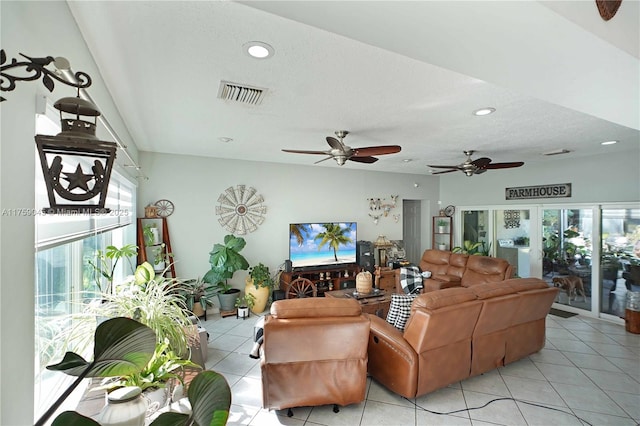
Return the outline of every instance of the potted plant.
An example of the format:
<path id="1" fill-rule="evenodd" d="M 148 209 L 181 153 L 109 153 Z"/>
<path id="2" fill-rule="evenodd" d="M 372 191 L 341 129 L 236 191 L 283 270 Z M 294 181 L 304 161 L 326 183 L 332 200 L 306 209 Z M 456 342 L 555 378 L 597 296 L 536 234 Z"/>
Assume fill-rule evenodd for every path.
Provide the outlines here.
<path id="1" fill-rule="evenodd" d="M 162 344 L 167 338 L 171 350 L 179 354 L 186 354 L 190 338 L 195 338 L 189 315 L 185 309 L 184 298 L 179 294 L 183 282 L 174 278 L 167 278 L 156 274 L 150 263 L 146 262 L 137 267 L 134 276 L 128 281 L 120 285 L 114 293 L 103 295 L 105 303 L 88 306 L 87 312 L 102 318 L 125 317 L 132 318 L 151 328 L 158 337 L 158 343 Z"/>
<path id="2" fill-rule="evenodd" d="M 104 322 L 95 329 L 93 360 L 87 361 L 76 353 L 67 352 L 60 363 L 48 366 L 48 370 L 61 371 L 77 378 L 69 387 L 52 405 L 34 425 L 43 426 L 84 378 L 97 377 L 108 377 L 128 375 L 141 371 L 152 360 L 156 345 L 156 337 L 150 328 L 132 319 L 121 317 L 117 317 Z M 231 392 L 228 384 L 222 375 L 213 371 L 202 371 L 190 382 L 188 396 L 192 413 L 162 413 L 152 424 L 157 426 L 198 424 L 205 425 L 226 425 L 231 403 Z M 100 426 L 97 421 L 73 411 L 65 411 L 53 420 L 52 426 L 75 425 Z"/>
<path id="3" fill-rule="evenodd" d="M 159 232 L 156 222 L 151 222 L 153 223 L 148 223 L 144 224 L 143 229 L 143 234 L 145 242 L 147 246 L 159 244 Z"/>
<path id="4" fill-rule="evenodd" d="M 180 289 L 185 301 L 187 307 L 195 316 L 200 317 L 204 315 L 208 306 L 214 306 L 213 300 L 216 295 L 216 286 L 206 282 L 200 278 L 185 281 Z"/>
<path id="5" fill-rule="evenodd" d="M 438 220 L 437 221 L 438 233 L 447 233 L 447 231 L 448 221 L 444 219 L 440 219 Z"/>
<path id="6" fill-rule="evenodd" d="M 256 314 L 260 313 L 264 311 L 269 298 L 270 292 L 274 285 L 274 281 L 270 274 L 269 268 L 262 263 L 259 263 L 249 269 L 249 274 L 246 279 L 245 294 L 254 296 L 255 302 L 252 308 L 251 306 L 251 311 Z"/>
<path id="7" fill-rule="evenodd" d="M 132 272 L 134 268 L 131 258 L 137 256 L 138 247 L 132 244 L 128 244 L 120 248 L 111 245 L 106 247 L 105 251 L 100 250 L 96 251 L 94 257 L 87 259 L 87 263 L 91 266 L 96 284 L 102 294 L 111 293 L 113 285 L 115 271 L 120 259 L 126 259 Z M 108 282 L 103 286 L 103 277 Z"/>
<path id="8" fill-rule="evenodd" d="M 251 308 L 252 312 L 255 302 L 255 298 L 252 294 L 248 294 L 248 293 L 243 296 L 237 298 L 235 304 L 236 308 L 238 309 L 237 314 L 238 317 L 243 319 L 249 316 L 249 311 Z"/>
<path id="9" fill-rule="evenodd" d="M 235 301 L 240 291 L 239 289 L 232 288 L 228 281 L 237 270 L 247 270 L 249 265 L 244 256 L 239 253 L 246 245 L 244 238 L 229 234 L 224 237 L 224 244 L 216 243 L 210 253 L 209 262 L 212 268 L 204 275 L 203 280 L 208 283 L 213 284 L 217 292 L 221 311 L 231 311 L 234 309 Z"/>

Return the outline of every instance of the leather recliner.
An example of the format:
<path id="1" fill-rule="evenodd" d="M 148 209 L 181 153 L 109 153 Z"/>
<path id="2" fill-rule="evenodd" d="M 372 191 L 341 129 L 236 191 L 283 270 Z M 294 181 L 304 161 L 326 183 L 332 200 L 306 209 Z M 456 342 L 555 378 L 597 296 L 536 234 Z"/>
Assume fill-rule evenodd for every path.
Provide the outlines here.
<path id="1" fill-rule="evenodd" d="M 334 411 L 338 411 L 336 406 L 362 402 L 365 398 L 368 356 L 367 349 L 370 326 L 369 317 L 362 313 L 360 304 L 355 299 L 315 298 L 276 300 L 264 322 L 264 339 L 261 351 L 261 360 L 263 407 L 269 409 L 282 409 L 303 406 L 334 404 Z"/>

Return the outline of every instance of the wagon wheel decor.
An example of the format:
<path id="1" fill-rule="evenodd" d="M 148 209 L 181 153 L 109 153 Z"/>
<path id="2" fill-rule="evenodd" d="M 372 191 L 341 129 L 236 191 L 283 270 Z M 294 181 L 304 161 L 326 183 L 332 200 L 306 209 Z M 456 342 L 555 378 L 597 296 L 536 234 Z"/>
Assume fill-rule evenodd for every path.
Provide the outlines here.
<path id="1" fill-rule="evenodd" d="M 265 198 L 258 194 L 256 189 L 242 185 L 238 185 L 235 187 L 229 187 L 221 194 L 217 200 L 220 204 L 216 207 L 215 212 L 218 217 L 218 222 L 230 232 L 240 235 L 244 235 L 255 231 L 264 221 L 267 208 L 263 204 Z"/>
<path id="2" fill-rule="evenodd" d="M 313 282 L 308 279 L 304 278 L 297 278 L 290 283 L 287 289 L 286 294 L 286 298 L 289 299 L 298 298 L 313 297 L 317 297 L 317 290 L 316 286 Z"/>
<path id="3" fill-rule="evenodd" d="M 156 212 L 157 216 L 162 217 L 167 217 L 171 215 L 174 211 L 174 204 L 170 201 L 166 199 L 163 199 L 156 202 L 155 205 L 157 209 Z"/>

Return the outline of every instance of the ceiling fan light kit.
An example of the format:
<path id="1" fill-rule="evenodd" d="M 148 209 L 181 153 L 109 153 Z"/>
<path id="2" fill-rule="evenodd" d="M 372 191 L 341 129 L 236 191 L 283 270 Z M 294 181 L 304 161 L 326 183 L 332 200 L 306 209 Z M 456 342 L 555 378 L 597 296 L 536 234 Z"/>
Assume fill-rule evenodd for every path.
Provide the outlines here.
<path id="1" fill-rule="evenodd" d="M 350 133 L 345 130 L 334 131 L 337 138 L 330 136 L 326 137 L 327 142 L 332 149 L 325 151 L 298 150 L 288 149 L 282 149 L 283 152 L 303 154 L 326 155 L 326 158 L 316 161 L 314 165 L 333 158 L 340 167 L 345 164 L 347 160 L 361 163 L 370 164 L 377 162 L 379 159 L 373 156 L 392 154 L 397 153 L 401 151 L 401 147 L 397 145 L 388 145 L 354 148 L 348 146 L 344 144 L 343 139 Z"/>
<path id="2" fill-rule="evenodd" d="M 484 157 L 475 160 L 471 160 L 471 156 L 474 154 L 474 150 L 463 151 L 467 157 L 466 161 L 458 165 L 428 165 L 428 167 L 446 169 L 446 170 L 435 172 L 432 171 L 432 174 L 443 174 L 458 171 L 462 171 L 466 176 L 470 177 L 476 174 L 482 174 L 488 170 L 497 169 L 514 168 L 522 166 L 525 162 L 516 162 L 492 163 L 490 158 Z"/>

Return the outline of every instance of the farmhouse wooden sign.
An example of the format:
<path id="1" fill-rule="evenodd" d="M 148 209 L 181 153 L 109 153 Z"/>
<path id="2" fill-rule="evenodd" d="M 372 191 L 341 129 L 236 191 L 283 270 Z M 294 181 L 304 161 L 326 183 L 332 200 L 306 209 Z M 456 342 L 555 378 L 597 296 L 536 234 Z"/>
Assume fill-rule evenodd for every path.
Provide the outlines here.
<path id="1" fill-rule="evenodd" d="M 508 200 L 533 199 L 542 198 L 560 198 L 571 197 L 571 183 L 565 183 L 561 184 L 553 184 L 532 186 L 505 188 L 505 199 Z"/>

